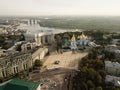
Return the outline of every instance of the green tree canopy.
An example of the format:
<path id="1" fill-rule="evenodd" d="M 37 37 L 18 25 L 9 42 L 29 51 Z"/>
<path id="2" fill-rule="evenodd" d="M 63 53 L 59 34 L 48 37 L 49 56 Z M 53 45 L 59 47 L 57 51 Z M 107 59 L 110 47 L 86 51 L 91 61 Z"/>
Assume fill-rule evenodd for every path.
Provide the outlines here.
<path id="1" fill-rule="evenodd" d="M 102 90 L 104 89 L 100 86 L 95 88 L 97 89 L 95 90 Z"/>
<path id="2" fill-rule="evenodd" d="M 90 88 L 95 88 L 95 87 L 94 83 L 90 80 L 89 81 L 88 79 L 87 84 L 90 90 Z"/>
<path id="3" fill-rule="evenodd" d="M 37 60 L 36 58 L 35 63 L 34 65 L 37 67 L 41 67 L 43 64 L 43 62 L 38 59 Z"/>

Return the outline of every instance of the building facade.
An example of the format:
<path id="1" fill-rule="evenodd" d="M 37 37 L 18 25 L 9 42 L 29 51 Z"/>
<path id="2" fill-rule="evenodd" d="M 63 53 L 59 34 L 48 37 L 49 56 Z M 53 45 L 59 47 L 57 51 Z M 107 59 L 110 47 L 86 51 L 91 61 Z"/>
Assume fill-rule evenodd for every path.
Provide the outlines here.
<path id="1" fill-rule="evenodd" d="M 32 57 L 34 63 L 36 59 L 43 60 L 46 55 L 48 52 L 48 48 L 44 47 L 45 48 L 40 48 L 33 53 L 32 52 Z"/>
<path id="2" fill-rule="evenodd" d="M 32 32 L 27 32 L 25 35 L 25 40 L 29 42 L 36 42 L 37 46 L 40 46 L 44 44 L 52 44 L 54 41 L 54 34 L 51 33 L 53 32 L 42 32 L 38 30 L 38 31 L 33 32 L 31 31 Z"/>
<path id="3" fill-rule="evenodd" d="M 111 86 L 111 84 L 115 86 L 120 87 L 120 77 L 113 76 L 107 75 L 106 75 L 105 79 L 105 83 L 108 84 L 110 84 Z"/>
<path id="4" fill-rule="evenodd" d="M 7 77 L 11 75 L 13 75 L 22 71 L 27 70 L 33 66 L 33 64 L 32 55 L 28 53 L 27 54 L 23 53 L 22 54 L 16 55 L 17 54 L 9 56 L 6 58 L 7 57 L 1 58 L 0 59 L 0 77 L 2 78 Z"/>
<path id="5" fill-rule="evenodd" d="M 108 74 L 113 75 L 120 75 L 120 64 L 117 62 L 105 61 L 105 69 Z"/>

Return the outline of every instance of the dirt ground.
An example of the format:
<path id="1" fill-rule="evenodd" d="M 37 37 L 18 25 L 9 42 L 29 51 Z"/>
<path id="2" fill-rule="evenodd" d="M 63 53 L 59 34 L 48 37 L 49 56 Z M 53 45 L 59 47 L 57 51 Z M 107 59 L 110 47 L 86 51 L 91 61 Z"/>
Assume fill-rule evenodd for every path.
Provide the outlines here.
<path id="1" fill-rule="evenodd" d="M 70 70 L 70 68 L 73 69 L 78 69 L 78 63 L 82 57 L 86 56 L 88 54 L 86 53 L 77 53 L 73 54 L 72 51 L 67 51 L 69 52 L 64 52 L 61 54 L 50 55 L 44 63 L 43 67 L 51 69 L 55 67 L 69 68 Z M 54 65 L 55 61 L 59 61 L 59 64 L 55 64 Z"/>
<path id="2" fill-rule="evenodd" d="M 31 76 L 32 81 L 40 81 L 42 78 L 42 80 L 45 79 L 45 81 L 41 87 L 41 90 L 68 90 L 68 87 L 67 87 L 69 83 L 68 82 L 70 81 L 66 81 L 65 83 L 65 77 L 66 77 L 72 73 L 74 74 L 73 70 L 77 70 L 78 68 L 78 63 L 81 59 L 83 57 L 87 55 L 88 54 L 84 52 L 82 53 L 77 53 L 73 54 L 72 51 L 69 51 L 65 52 L 61 53 L 63 54 L 59 54 L 55 52 L 52 54 L 48 56 L 46 56 L 48 57 L 44 59 L 46 59 L 44 62 L 43 66 L 40 71 L 39 73 L 32 73 Z M 55 61 L 59 61 L 59 64 L 55 64 Z M 56 85 L 54 86 L 50 86 L 54 84 L 53 83 L 54 81 Z"/>

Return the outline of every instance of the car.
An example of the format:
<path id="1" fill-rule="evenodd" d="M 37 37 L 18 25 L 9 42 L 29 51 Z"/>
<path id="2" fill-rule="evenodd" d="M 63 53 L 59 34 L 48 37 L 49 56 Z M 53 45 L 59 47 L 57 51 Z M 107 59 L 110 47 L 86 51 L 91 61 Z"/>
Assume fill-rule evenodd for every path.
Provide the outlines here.
<path id="1" fill-rule="evenodd" d="M 61 62 L 59 61 L 55 61 L 54 64 L 59 64 Z"/>

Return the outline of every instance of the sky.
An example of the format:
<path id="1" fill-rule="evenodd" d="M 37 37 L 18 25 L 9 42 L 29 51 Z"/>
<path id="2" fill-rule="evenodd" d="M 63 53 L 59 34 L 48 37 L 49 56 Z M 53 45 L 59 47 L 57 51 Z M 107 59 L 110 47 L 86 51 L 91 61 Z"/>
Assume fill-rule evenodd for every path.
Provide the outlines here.
<path id="1" fill-rule="evenodd" d="M 120 0 L 0 0 L 0 16 L 5 15 L 17 15 L 19 16 L 24 15 L 29 16 L 50 15 L 105 15 L 116 16 L 120 16 Z"/>

